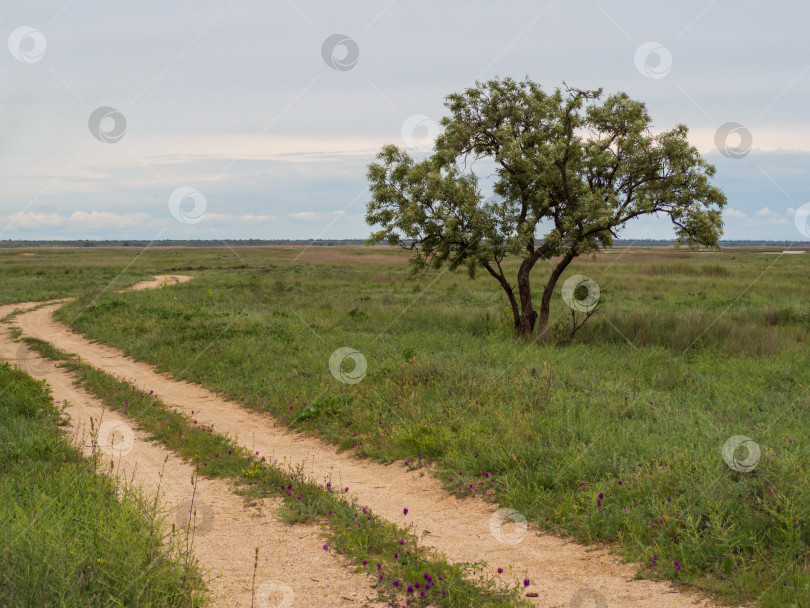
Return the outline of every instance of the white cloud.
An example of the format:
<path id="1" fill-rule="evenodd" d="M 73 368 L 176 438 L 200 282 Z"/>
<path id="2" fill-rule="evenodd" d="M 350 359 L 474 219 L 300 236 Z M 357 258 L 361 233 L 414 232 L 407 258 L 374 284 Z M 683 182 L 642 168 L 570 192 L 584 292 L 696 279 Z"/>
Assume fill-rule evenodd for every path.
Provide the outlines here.
<path id="1" fill-rule="evenodd" d="M 201 222 L 219 224 L 235 222 L 266 223 L 278 220 L 277 216 L 268 215 L 264 214 L 260 215 L 248 214 L 239 215 L 235 214 L 207 213 L 202 217 Z"/>
<path id="2" fill-rule="evenodd" d="M 53 213 L 21 212 L 4 217 L 1 221 L 9 227 L 14 227 L 25 230 L 40 230 L 44 228 L 74 230 L 78 229 L 96 231 L 111 229 L 116 230 L 143 226 L 157 220 L 152 216 L 146 213 L 117 214 L 117 213 L 93 211 L 77 211 L 68 216 Z"/>
<path id="3" fill-rule="evenodd" d="M 770 209 L 771 208 L 767 206 L 754 212 L 754 215 L 758 218 L 755 223 L 767 225 L 784 225 L 788 223 L 788 220 L 784 217 L 790 217 L 791 213 L 786 213 L 785 216 L 781 214 Z"/>
<path id="4" fill-rule="evenodd" d="M 148 213 L 132 213 L 120 214 L 112 212 L 88 211 L 76 211 L 68 215 L 53 213 L 23 212 L 0 217 L 0 225 L 6 228 L 27 231 L 37 231 L 50 230 L 56 235 L 77 234 L 139 230 L 157 230 L 176 224 L 174 220 L 156 217 Z M 207 213 L 201 221 L 214 225 L 231 225 L 248 224 L 252 225 L 272 222 L 278 219 L 273 215 Z"/>
<path id="5" fill-rule="evenodd" d="M 727 208 L 722 212 L 725 216 L 733 218 L 745 218 L 749 216 L 745 213 L 736 209 L 731 208 Z"/>
<path id="6" fill-rule="evenodd" d="M 339 210 L 338 211 L 320 212 L 309 211 L 303 212 L 290 213 L 289 217 L 296 220 L 309 221 L 325 221 L 337 219 L 348 215 L 345 211 Z"/>

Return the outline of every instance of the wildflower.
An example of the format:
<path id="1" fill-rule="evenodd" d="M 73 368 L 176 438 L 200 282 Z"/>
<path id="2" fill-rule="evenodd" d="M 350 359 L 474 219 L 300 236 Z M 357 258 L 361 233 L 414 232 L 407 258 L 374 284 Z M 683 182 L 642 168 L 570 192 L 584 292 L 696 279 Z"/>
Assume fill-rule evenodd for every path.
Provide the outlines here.
<path id="1" fill-rule="evenodd" d="M 527 578 L 523 580 L 524 587 L 528 587 L 530 584 L 530 579 Z"/>
<path id="2" fill-rule="evenodd" d="M 322 550 L 328 551 L 329 549 L 328 545 L 326 544 L 324 544 L 322 548 L 324 549 Z"/>
<path id="3" fill-rule="evenodd" d="M 502 574 L 503 572 L 503 568 L 499 567 L 497 570 L 498 574 Z"/>
<path id="4" fill-rule="evenodd" d="M 675 561 L 674 564 L 676 571 L 680 571 L 681 567 L 680 563 L 679 561 Z"/>
<path id="5" fill-rule="evenodd" d="M 395 588 L 399 586 L 399 582 L 398 580 L 394 580 L 392 584 Z"/>
<path id="6" fill-rule="evenodd" d="M 403 510 L 403 514 L 406 515 L 408 514 L 408 508 L 404 508 Z"/>
<path id="7" fill-rule="evenodd" d="M 600 492 L 598 496 L 598 497 L 600 500 L 603 499 L 604 496 L 602 492 Z"/>

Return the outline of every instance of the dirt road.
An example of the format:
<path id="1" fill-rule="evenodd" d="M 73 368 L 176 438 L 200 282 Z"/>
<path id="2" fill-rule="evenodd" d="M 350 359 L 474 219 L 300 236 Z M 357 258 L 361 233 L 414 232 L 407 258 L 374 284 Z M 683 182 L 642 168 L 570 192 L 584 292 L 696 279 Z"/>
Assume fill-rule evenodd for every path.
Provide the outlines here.
<path id="1" fill-rule="evenodd" d="M 202 423 L 213 425 L 216 432 L 229 434 L 241 444 L 272 460 L 295 466 L 301 464 L 312 479 L 319 482 L 329 479 L 350 491 L 363 504 L 393 522 L 414 526 L 424 545 L 435 548 L 452 561 L 465 562 L 486 561 L 491 569 L 503 567 L 515 577 L 532 579 L 530 590 L 539 595 L 531 601 L 542 607 L 604 606 L 630 608 L 713 606 L 717 604 L 688 593 L 678 592 L 668 582 L 634 580 L 635 566 L 621 562 L 603 550 L 593 550 L 563 539 L 540 533 L 530 525 L 525 531 L 508 522 L 501 530 L 497 506 L 476 498 L 456 499 L 443 490 L 434 478 L 396 464 L 387 466 L 356 459 L 348 453 L 337 454 L 334 448 L 317 439 L 289 432 L 266 415 L 251 412 L 223 399 L 198 385 L 172 379 L 167 375 L 158 373 L 149 365 L 131 360 L 111 347 L 89 342 L 52 318 L 54 305 L 19 315 L 15 321 L 25 335 L 47 340 L 62 350 L 79 354 L 87 363 L 127 380 L 145 391 L 153 390 L 163 401 L 189 414 Z M 303 538 L 294 545 L 296 554 L 311 543 Z M 223 509 L 221 519 L 228 517 Z"/>
<path id="2" fill-rule="evenodd" d="M 210 575 L 209 589 L 215 598 L 214 608 L 248 608 L 251 604 L 255 547 L 260 549 L 253 604 L 256 608 L 331 607 L 381 607 L 385 604 L 367 603 L 366 598 L 375 596 L 367 576 L 353 573 L 336 558 L 321 549 L 323 542 L 315 526 L 287 526 L 274 515 L 278 502 L 267 500 L 255 507 L 247 507 L 227 482 L 199 477 L 194 500 L 197 512 L 193 552 L 204 571 Z M 68 401 L 72 432 L 86 454 L 91 452 L 90 419 L 94 419 L 95 428 L 114 428 L 120 436 L 119 448 L 102 449 L 103 462 L 114 462 L 114 474 L 143 488 L 147 495 L 154 496 L 160 486 L 161 506 L 178 525 L 188 522 L 193 488 L 191 484 L 193 469 L 175 454 L 156 443 L 146 441 L 143 434 L 128 424 L 125 417 L 105 409 L 101 402 L 73 385 L 70 375 L 8 336 L 8 326 L 0 325 L 0 358 L 15 362 L 28 373 L 50 384 L 55 402 Z M 16 306 L 0 306 L 0 319 L 11 312 Z"/>

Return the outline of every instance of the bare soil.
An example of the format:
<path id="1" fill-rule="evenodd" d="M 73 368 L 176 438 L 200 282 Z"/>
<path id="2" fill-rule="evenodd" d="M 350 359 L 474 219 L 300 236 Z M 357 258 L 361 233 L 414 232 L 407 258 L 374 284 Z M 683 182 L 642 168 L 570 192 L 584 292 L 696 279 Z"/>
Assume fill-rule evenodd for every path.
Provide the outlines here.
<path id="1" fill-rule="evenodd" d="M 157 275 L 151 280 L 146 280 L 135 284 L 127 289 L 135 291 L 146 289 L 161 288 L 170 285 L 172 285 L 189 281 L 193 277 L 186 275 Z"/>

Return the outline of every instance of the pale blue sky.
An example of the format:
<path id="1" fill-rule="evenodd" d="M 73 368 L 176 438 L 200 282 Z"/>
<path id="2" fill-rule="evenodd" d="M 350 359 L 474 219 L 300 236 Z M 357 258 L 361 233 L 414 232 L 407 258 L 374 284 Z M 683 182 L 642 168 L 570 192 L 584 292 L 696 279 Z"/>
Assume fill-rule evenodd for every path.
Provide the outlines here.
<path id="1" fill-rule="evenodd" d="M 796 4 L 724 0 L 665 3 L 607 0 L 596 2 L 430 2 L 420 1 L 346 2 L 217 0 L 169 3 L 146 0 L 135 3 L 75 0 L 54 2 L 6 1 L 0 9 L 0 78 L 0 239 L 73 238 L 364 238 L 370 232 L 363 219 L 367 194 L 365 168 L 380 147 L 389 142 L 422 150 L 443 112 L 444 96 L 493 76 L 529 77 L 552 89 L 564 80 L 575 87 L 625 91 L 647 103 L 658 130 L 687 123 L 693 143 L 718 167 L 716 182 L 729 196 L 725 238 L 809 240 L 795 225 L 793 213 L 810 200 L 810 127 L 806 109 L 810 91 L 810 53 L 805 30 L 810 11 Z M 667 220 L 630 225 L 622 237 L 666 238 L 672 235 Z M 355 43 L 360 55 L 345 57 L 347 46 L 339 46 L 324 59 L 323 42 L 338 33 Z M 718 129 L 729 122 L 740 125 L 728 135 L 722 155 L 715 142 Z M 109 107 L 107 118 L 91 127 L 91 116 L 98 107 Z M 182 193 L 199 190 L 198 207 Z"/>

